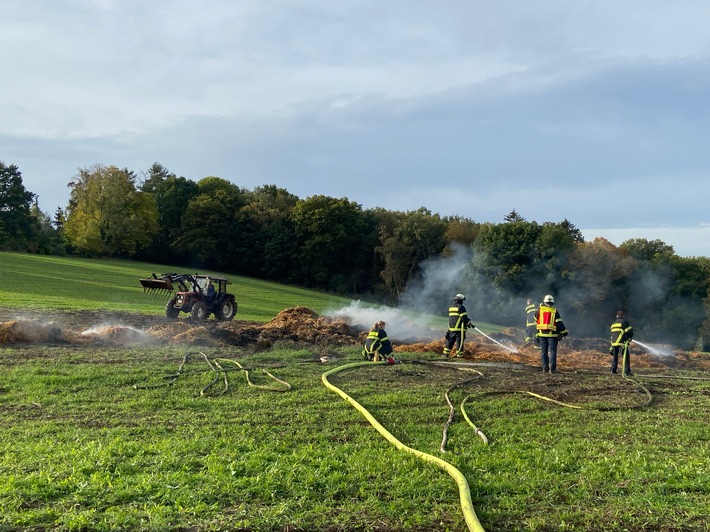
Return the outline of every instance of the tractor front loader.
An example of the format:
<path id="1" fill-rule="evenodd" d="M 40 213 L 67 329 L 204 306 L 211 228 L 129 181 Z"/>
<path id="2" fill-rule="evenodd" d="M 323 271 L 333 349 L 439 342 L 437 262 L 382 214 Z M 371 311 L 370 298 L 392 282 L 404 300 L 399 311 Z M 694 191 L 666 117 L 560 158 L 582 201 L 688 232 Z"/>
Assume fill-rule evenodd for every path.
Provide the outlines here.
<path id="1" fill-rule="evenodd" d="M 176 319 L 181 312 L 189 313 L 193 321 L 202 321 L 208 318 L 212 314 L 219 320 L 232 320 L 236 314 L 238 306 L 234 295 L 227 292 L 227 285 L 232 283 L 225 278 L 195 274 L 187 274 L 167 273 L 159 275 L 153 273 L 150 278 L 139 279 L 146 294 L 169 294 L 169 299 L 165 306 L 165 313 L 168 318 Z"/>

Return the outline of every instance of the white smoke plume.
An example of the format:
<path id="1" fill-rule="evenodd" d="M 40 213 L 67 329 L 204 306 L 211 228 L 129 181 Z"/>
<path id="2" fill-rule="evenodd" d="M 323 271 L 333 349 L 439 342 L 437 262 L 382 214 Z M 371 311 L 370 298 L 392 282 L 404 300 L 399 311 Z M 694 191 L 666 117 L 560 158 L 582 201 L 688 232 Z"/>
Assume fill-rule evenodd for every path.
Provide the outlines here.
<path id="1" fill-rule="evenodd" d="M 386 321 L 386 330 L 390 339 L 431 341 L 443 337 L 447 326 L 446 312 L 451 302 L 453 295 L 466 289 L 458 284 L 471 257 L 471 250 L 458 244 L 452 250 L 452 254 L 429 259 L 421 264 L 422 275 L 410 283 L 405 289 L 400 299 L 401 303 L 399 308 L 387 306 L 368 306 L 354 300 L 350 305 L 334 310 L 327 311 L 325 315 L 345 320 L 352 326 L 368 331 L 376 321 Z"/>
<path id="2" fill-rule="evenodd" d="M 434 323 L 435 317 L 429 314 L 418 314 L 402 309 L 386 306 L 365 306 L 359 301 L 354 301 L 349 305 L 339 309 L 326 312 L 329 317 L 342 319 L 352 326 L 364 330 L 370 330 L 377 321 L 386 321 L 386 329 L 389 338 L 393 340 L 412 341 L 416 340 L 429 341 L 444 336 L 442 326 L 437 327 Z"/>

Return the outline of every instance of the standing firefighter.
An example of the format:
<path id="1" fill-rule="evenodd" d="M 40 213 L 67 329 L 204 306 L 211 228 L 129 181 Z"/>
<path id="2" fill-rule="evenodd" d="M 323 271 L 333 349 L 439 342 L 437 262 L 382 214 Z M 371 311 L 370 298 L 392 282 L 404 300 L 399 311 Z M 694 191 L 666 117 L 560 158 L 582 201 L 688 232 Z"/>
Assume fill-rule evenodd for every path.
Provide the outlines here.
<path id="1" fill-rule="evenodd" d="M 620 310 L 616 314 L 616 320 L 610 325 L 611 338 L 610 355 L 612 355 L 611 369 L 611 373 L 617 373 L 617 369 L 619 360 L 620 353 L 623 359 L 623 375 L 629 376 L 633 375 L 630 369 L 630 361 L 629 344 L 633 337 L 633 329 L 629 322 L 625 319 L 625 312 Z"/>
<path id="2" fill-rule="evenodd" d="M 446 342 L 443 352 L 443 357 L 449 357 L 455 347 L 457 357 L 463 357 L 464 352 L 465 330 L 468 328 L 474 328 L 475 326 L 471 321 L 463 304 L 465 297 L 463 294 L 459 293 L 453 297 L 453 304 L 448 310 L 448 314 L 449 320 L 448 329 L 445 336 Z"/>
<path id="3" fill-rule="evenodd" d="M 525 340 L 526 345 L 532 343 L 536 338 L 536 333 L 537 331 L 535 315 L 537 308 L 534 303 L 532 298 L 528 298 L 527 303 L 525 309 L 526 317 Z"/>
<path id="4" fill-rule="evenodd" d="M 552 295 L 546 295 L 540 307 L 535 314 L 537 333 L 540 340 L 542 371 L 546 373 L 556 373 L 557 350 L 559 338 L 567 336 L 568 332 L 565 327 L 561 317 L 554 305 L 554 299 Z"/>
<path id="5" fill-rule="evenodd" d="M 383 321 L 379 321 L 374 324 L 367 337 L 362 353 L 367 360 L 372 360 L 376 361 L 388 359 L 393 351 L 392 343 L 389 339 L 385 330 L 386 323 Z"/>

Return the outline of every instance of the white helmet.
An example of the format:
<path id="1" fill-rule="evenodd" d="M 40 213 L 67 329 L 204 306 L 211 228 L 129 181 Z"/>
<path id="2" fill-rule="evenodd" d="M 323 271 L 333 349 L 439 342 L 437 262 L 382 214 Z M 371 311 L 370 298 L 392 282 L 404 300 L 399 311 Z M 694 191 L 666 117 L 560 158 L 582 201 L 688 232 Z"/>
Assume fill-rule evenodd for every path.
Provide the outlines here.
<path id="1" fill-rule="evenodd" d="M 454 296 L 454 300 L 460 300 L 462 301 L 466 299 L 464 294 L 458 293 Z"/>
<path id="2" fill-rule="evenodd" d="M 553 296 L 548 294 L 544 296 L 543 303 L 548 304 L 554 304 L 554 300 Z"/>

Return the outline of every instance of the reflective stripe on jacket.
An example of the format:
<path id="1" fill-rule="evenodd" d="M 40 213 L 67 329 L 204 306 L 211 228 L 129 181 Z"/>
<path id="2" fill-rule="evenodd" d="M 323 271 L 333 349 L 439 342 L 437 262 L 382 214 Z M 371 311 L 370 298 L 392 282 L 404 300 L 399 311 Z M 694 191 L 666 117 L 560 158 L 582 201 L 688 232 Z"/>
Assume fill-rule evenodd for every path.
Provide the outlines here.
<path id="1" fill-rule="evenodd" d="M 535 315 L 536 311 L 536 304 L 531 304 L 526 306 L 525 310 L 526 314 L 526 327 L 528 327 L 536 325 Z"/>
<path id="2" fill-rule="evenodd" d="M 613 322 L 610 327 L 611 337 L 611 346 L 622 346 L 626 342 L 633 338 L 633 329 L 629 322 L 622 318 L 619 318 Z"/>
<path id="3" fill-rule="evenodd" d="M 365 342 L 365 351 L 370 354 L 375 353 L 379 348 L 381 343 L 379 337 L 379 331 L 375 330 L 369 332 L 367 338 Z"/>
<path id="4" fill-rule="evenodd" d="M 536 325 L 538 332 L 538 336 L 543 337 L 553 337 L 566 335 L 567 331 L 563 323 L 560 315 L 556 308 L 541 304 L 535 315 Z"/>
<path id="5" fill-rule="evenodd" d="M 469 322 L 471 321 L 467 314 L 466 308 L 462 305 L 454 305 L 448 309 L 449 323 L 448 331 L 455 331 L 464 332 Z"/>

